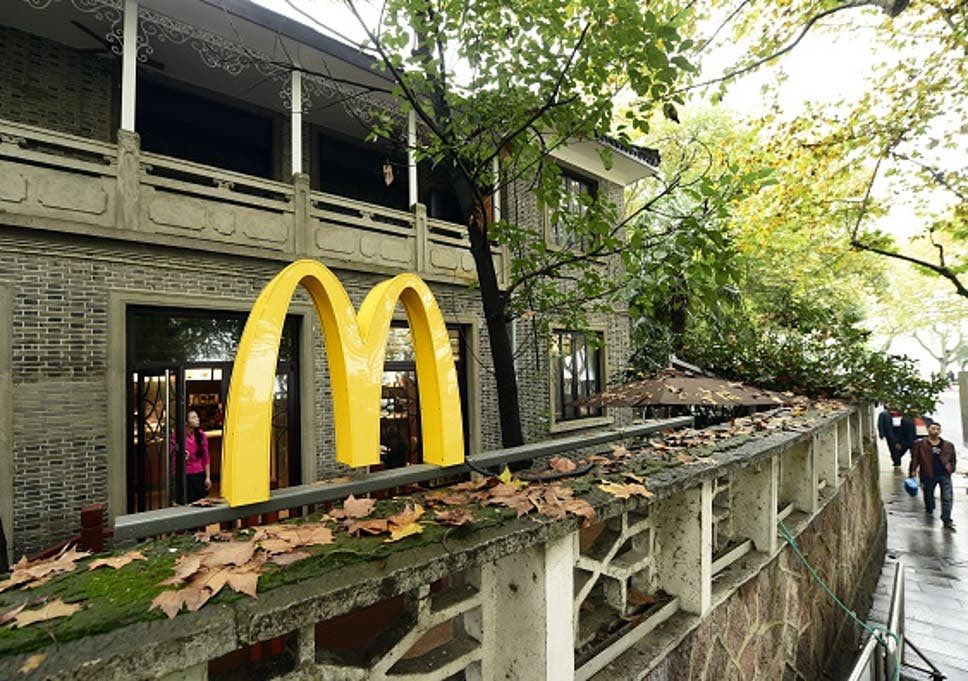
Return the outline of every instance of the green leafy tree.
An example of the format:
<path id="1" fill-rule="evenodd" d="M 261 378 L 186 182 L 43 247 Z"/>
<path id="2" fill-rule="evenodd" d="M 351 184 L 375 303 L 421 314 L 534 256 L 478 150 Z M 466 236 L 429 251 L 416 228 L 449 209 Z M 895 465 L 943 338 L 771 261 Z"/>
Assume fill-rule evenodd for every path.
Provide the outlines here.
<path id="1" fill-rule="evenodd" d="M 717 97 L 742 77 L 767 65 L 782 65 L 782 57 L 795 49 L 809 32 L 826 31 L 828 35 L 845 36 L 868 33 L 875 36 L 878 60 L 862 89 L 839 101 L 813 105 L 792 118 L 775 105 L 764 132 L 802 157 L 805 163 L 828 167 L 833 160 L 846 170 L 862 169 L 865 177 L 861 186 L 851 186 L 852 195 L 839 194 L 823 209 L 842 212 L 848 226 L 846 237 L 853 248 L 922 267 L 947 282 L 961 297 L 968 297 L 964 274 L 968 266 L 968 187 L 964 163 L 968 155 L 964 123 L 968 113 L 968 4 L 954 0 L 859 0 L 853 1 L 805 0 L 771 3 L 719 1 L 710 2 L 704 10 L 723 19 L 705 40 L 697 40 L 697 49 L 708 55 L 720 40 L 741 40 L 750 50 L 718 77 L 693 83 L 686 88 L 702 92 L 715 87 Z M 877 219 L 899 204 L 913 206 L 919 229 L 933 248 L 929 253 L 918 253 L 879 230 Z M 767 84 L 765 95 L 776 95 L 776 87 Z"/>
<path id="2" fill-rule="evenodd" d="M 402 109 L 415 111 L 420 127 L 417 154 L 443 172 L 456 193 L 473 256 L 496 379 L 502 438 L 506 447 L 522 443 L 516 379 L 508 323 L 517 317 L 565 316 L 573 325 L 619 290 L 614 264 L 624 245 L 624 221 L 617 220 L 617 207 L 603 197 L 582 199 L 582 211 L 571 210 L 559 170 L 550 155 L 556 148 L 575 140 L 599 139 L 612 131 L 624 140 L 632 130 L 646 131 L 651 107 L 669 99 L 681 74 L 691 68 L 684 55 L 693 45 L 679 30 L 686 17 L 673 3 L 588 0 L 567 3 L 545 0 L 516 5 L 496 0 L 386 0 L 376 22 L 369 22 L 356 2 L 345 3 L 367 34 L 366 44 L 395 85 L 393 92 Z M 542 231 L 516 222 L 512 216 L 496 224 L 490 217 L 489 202 L 494 190 L 524 185 L 534 191 L 553 224 L 562 223 L 574 241 L 565 248 L 550 248 Z M 505 245 L 512 255 L 509 286 L 502 288 L 491 250 Z M 631 96 L 634 105 L 618 130 L 612 130 L 618 92 Z M 376 135 L 390 135 L 389 121 L 373 130 Z M 300 10 L 311 19 L 321 20 L 314 10 Z M 494 174 L 495 160 L 500 163 L 500 176 Z M 608 152 L 603 152 L 603 164 L 610 164 Z"/>

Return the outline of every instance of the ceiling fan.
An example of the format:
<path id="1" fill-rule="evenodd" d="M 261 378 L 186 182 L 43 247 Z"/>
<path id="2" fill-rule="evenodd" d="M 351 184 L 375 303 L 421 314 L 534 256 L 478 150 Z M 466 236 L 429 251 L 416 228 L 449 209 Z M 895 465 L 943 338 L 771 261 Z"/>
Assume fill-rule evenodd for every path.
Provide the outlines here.
<path id="1" fill-rule="evenodd" d="M 93 39 L 103 46 L 99 48 L 78 49 L 79 52 L 114 57 L 118 56 L 113 52 L 113 48 L 110 42 L 104 37 L 75 19 L 70 21 L 73 26 Z M 149 57 L 146 61 L 140 62 L 147 66 L 160 71 L 165 71 L 165 63 Z"/>

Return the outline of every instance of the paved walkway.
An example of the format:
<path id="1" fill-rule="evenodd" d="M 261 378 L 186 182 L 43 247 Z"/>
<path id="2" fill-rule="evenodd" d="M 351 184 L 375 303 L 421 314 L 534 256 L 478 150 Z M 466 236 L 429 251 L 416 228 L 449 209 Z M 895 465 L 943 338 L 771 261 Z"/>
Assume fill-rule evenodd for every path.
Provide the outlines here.
<path id="1" fill-rule="evenodd" d="M 888 531 L 888 558 L 879 581 L 870 620 L 886 622 L 896 558 L 902 560 L 905 567 L 905 633 L 914 643 L 949 679 L 968 681 L 968 475 L 968 452 L 962 444 L 960 424 L 957 419 L 957 395 L 947 392 L 936 416 L 944 427 L 942 437 L 954 441 L 958 452 L 958 470 L 953 478 L 954 494 L 953 518 L 958 533 L 943 531 L 940 519 L 940 497 L 937 501 L 933 518 L 925 515 L 922 497 L 910 498 L 902 489 L 910 457 L 906 455 L 901 469 L 893 469 L 885 446 L 879 441 L 881 489 L 887 513 Z M 925 667 L 910 648 L 904 660 Z M 931 678 L 904 667 L 904 675 L 914 679 Z"/>

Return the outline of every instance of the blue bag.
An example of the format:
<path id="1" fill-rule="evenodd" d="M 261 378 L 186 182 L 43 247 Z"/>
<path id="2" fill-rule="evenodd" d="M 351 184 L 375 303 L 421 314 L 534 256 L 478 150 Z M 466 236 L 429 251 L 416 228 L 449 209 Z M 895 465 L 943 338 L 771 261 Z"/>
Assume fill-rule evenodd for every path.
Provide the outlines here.
<path id="1" fill-rule="evenodd" d="M 904 482 L 904 489 L 910 496 L 915 497 L 917 496 L 919 487 L 918 481 L 912 477 L 908 477 Z"/>

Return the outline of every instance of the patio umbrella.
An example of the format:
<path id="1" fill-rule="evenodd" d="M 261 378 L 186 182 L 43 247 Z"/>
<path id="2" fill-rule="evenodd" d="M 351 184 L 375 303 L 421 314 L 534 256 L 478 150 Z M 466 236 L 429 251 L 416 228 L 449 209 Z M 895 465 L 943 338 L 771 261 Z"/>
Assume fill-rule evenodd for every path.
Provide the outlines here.
<path id="1" fill-rule="evenodd" d="M 791 401 L 792 397 L 775 392 L 713 377 L 689 374 L 668 368 L 655 377 L 630 383 L 586 398 L 585 403 L 595 406 L 612 407 L 622 406 L 629 407 L 689 405 L 721 406 L 725 407 L 742 406 L 777 406 Z"/>

